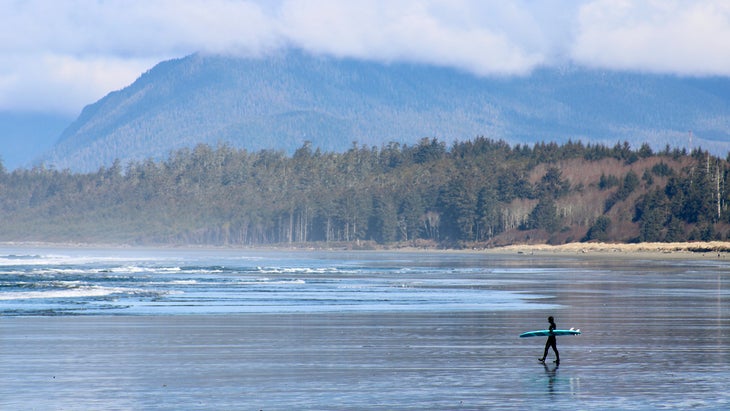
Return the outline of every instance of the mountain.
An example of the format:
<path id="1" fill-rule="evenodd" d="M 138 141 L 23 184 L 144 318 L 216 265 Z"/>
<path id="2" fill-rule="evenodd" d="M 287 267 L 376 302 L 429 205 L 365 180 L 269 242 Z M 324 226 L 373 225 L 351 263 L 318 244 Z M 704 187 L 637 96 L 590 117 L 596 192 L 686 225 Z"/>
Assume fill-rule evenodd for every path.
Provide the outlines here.
<path id="1" fill-rule="evenodd" d="M 59 135 L 74 119 L 70 117 L 58 114 L 51 114 L 31 112 L 17 112 L 1 111 L 0 116 L 0 157 L 5 168 L 11 170 L 21 167 L 31 167 L 33 160 L 48 150 L 52 148 Z"/>
<path id="2" fill-rule="evenodd" d="M 119 161 L 166 158 L 172 150 L 207 143 L 213 145 L 224 142 L 253 151 L 272 149 L 292 152 L 309 140 L 313 147 L 329 151 L 343 151 L 356 144 L 376 147 L 391 142 L 413 144 L 425 137 L 435 137 L 442 141 L 466 140 L 481 136 L 517 143 L 577 140 L 613 145 L 627 140 L 634 148 L 645 142 L 656 148 L 689 146 L 691 130 L 692 145 L 725 156 L 730 138 L 730 78 L 692 78 L 652 74 L 603 71 L 572 67 L 540 69 L 521 77 L 479 77 L 450 68 L 400 63 L 389 64 L 311 55 L 291 50 L 262 58 L 242 58 L 198 54 L 158 64 L 125 89 L 113 92 L 85 108 L 77 120 L 65 130 L 54 147 L 42 159 L 47 165 L 79 171 L 90 170 Z"/>

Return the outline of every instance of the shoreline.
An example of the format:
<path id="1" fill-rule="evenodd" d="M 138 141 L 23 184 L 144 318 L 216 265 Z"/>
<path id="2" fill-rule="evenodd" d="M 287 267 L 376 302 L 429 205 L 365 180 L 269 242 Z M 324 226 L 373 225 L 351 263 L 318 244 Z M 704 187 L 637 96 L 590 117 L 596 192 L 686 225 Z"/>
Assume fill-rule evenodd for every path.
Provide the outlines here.
<path id="1" fill-rule="evenodd" d="M 481 248 L 477 247 L 465 249 L 410 246 L 373 247 L 361 248 L 344 245 L 304 244 L 271 245 L 258 247 L 250 246 L 175 245 L 168 244 L 148 245 L 143 246 L 123 244 L 31 242 L 20 242 L 6 241 L 0 243 L 0 247 L 23 248 L 120 249 L 132 250 L 137 249 L 204 250 L 280 251 L 290 251 L 294 252 L 317 251 L 347 252 L 360 251 L 399 252 L 473 253 L 496 254 L 544 255 L 603 256 L 627 256 L 669 258 L 709 257 L 718 258 L 730 257 L 730 241 L 657 243 L 571 243 L 559 245 L 537 244 L 515 244 L 490 248 Z"/>
<path id="2" fill-rule="evenodd" d="M 574 255 L 597 256 L 628 256 L 662 258 L 721 258 L 730 257 L 730 242 L 720 241 L 712 241 L 708 242 L 686 242 L 664 243 L 572 243 L 560 245 L 533 244 L 511 245 L 499 248 L 503 252 L 513 252 L 518 254 L 543 255 Z"/>

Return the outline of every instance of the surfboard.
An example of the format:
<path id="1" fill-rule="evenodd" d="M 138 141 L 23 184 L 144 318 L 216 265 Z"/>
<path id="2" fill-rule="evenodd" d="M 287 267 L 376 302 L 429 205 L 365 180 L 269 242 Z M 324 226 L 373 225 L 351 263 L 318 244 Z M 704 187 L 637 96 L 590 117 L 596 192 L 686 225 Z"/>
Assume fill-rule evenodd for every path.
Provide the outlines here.
<path id="1" fill-rule="evenodd" d="M 537 330 L 535 331 L 531 331 L 520 334 L 520 338 L 540 336 L 550 336 L 550 330 Z M 568 330 L 552 330 L 552 334 L 557 336 L 562 335 L 577 335 L 581 334 L 581 330 L 572 328 Z"/>

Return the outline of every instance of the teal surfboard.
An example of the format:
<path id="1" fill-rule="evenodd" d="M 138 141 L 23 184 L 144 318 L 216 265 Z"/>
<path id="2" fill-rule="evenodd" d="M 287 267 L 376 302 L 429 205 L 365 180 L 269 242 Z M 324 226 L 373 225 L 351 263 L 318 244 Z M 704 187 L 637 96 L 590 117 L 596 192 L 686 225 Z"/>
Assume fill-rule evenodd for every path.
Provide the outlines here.
<path id="1" fill-rule="evenodd" d="M 520 338 L 540 336 L 550 336 L 550 330 L 537 330 L 535 331 L 531 331 L 520 334 Z M 581 330 L 572 328 L 568 330 L 552 330 L 552 334 L 557 336 L 564 335 L 577 335 L 581 334 Z"/>

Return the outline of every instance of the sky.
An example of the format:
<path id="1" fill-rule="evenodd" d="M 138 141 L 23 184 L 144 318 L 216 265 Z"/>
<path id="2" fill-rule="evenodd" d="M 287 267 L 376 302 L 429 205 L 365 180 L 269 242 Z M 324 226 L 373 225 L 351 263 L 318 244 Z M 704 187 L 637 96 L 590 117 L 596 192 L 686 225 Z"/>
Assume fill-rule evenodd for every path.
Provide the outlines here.
<path id="1" fill-rule="evenodd" d="M 536 68 L 574 65 L 611 70 L 637 71 L 692 76 L 730 76 L 730 1 L 721 0 L 363 0 L 0 0 L 0 111 L 35 111 L 75 116 L 86 105 L 128 85 L 160 61 L 196 53 L 218 53 L 257 57 L 294 47 L 318 54 L 391 62 L 413 62 L 452 67 L 481 76 L 524 76 Z"/>

